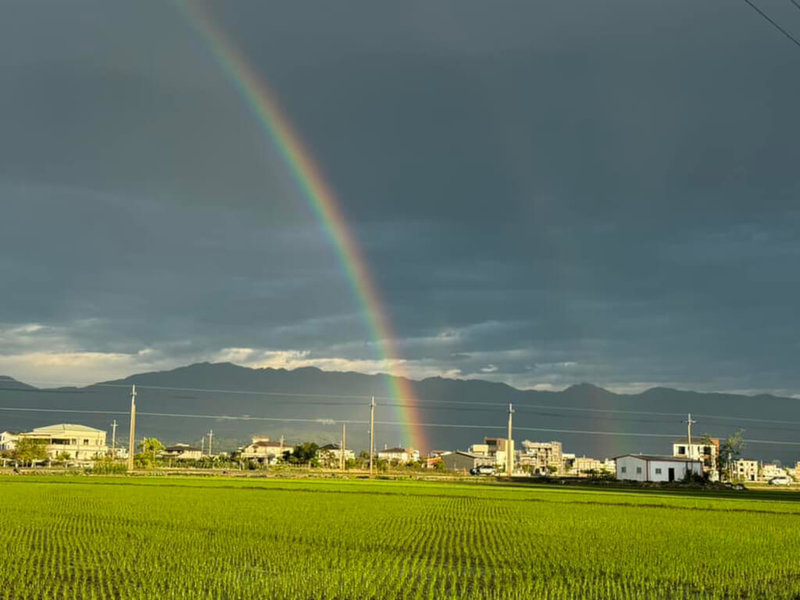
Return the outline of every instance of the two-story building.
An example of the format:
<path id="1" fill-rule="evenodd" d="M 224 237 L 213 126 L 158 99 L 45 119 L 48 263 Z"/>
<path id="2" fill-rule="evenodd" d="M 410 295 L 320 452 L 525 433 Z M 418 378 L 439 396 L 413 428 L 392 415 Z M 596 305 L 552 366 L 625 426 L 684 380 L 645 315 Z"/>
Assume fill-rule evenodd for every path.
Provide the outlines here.
<path id="1" fill-rule="evenodd" d="M 0 432 L 0 450 L 14 450 L 20 439 L 25 438 L 40 440 L 45 445 L 47 454 L 50 459 L 55 459 L 63 457 L 81 461 L 89 461 L 108 454 L 105 431 L 78 424 L 56 424 L 48 426 L 36 428 L 28 432 L 13 433 L 9 432 Z"/>
<path id="2" fill-rule="evenodd" d="M 759 465 L 758 461 L 749 459 L 738 459 L 732 463 L 732 478 L 737 481 L 752 482 L 757 482 L 759 479 Z"/>
<path id="3" fill-rule="evenodd" d="M 325 467 L 332 468 L 339 467 L 342 456 L 341 444 L 328 444 L 321 447 L 317 450 L 317 458 Z M 344 452 L 344 461 L 355 459 L 355 454 L 353 450 L 345 449 Z"/>
<path id="4" fill-rule="evenodd" d="M 688 438 L 678 439 L 673 442 L 673 456 L 679 458 L 684 458 L 703 461 L 704 471 L 708 472 L 716 469 L 717 462 L 717 458 L 719 454 L 719 439 L 714 438 L 707 441 L 697 438 L 692 437 L 690 442 Z"/>
<path id="5" fill-rule="evenodd" d="M 242 459 L 269 465 L 274 464 L 281 460 L 286 452 L 293 453 L 293 447 L 284 444 L 283 438 L 278 441 L 272 441 L 267 437 L 252 437 L 252 443 L 240 449 L 240 456 Z"/>

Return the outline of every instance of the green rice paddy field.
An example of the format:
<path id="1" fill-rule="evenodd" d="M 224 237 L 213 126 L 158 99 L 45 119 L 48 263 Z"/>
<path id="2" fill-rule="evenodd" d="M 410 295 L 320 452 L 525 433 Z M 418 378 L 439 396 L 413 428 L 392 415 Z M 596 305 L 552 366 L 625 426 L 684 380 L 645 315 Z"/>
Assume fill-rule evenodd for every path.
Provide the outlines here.
<path id="1" fill-rule="evenodd" d="M 742 492 L 725 494 L 658 492 L 394 481 L 300 480 L 142 477 L 135 478 L 0 476 L 0 599 L 176 598 L 432 598 L 800 598 L 800 501 L 800 493 Z"/>

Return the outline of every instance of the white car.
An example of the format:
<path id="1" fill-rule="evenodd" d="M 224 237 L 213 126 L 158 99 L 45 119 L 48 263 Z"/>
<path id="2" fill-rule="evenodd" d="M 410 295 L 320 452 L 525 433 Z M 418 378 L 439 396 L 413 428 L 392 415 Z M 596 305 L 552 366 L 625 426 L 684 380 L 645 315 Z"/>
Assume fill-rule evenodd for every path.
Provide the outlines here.
<path id="1" fill-rule="evenodd" d="M 773 477 L 773 478 L 768 481 L 769 485 L 789 485 L 793 482 L 789 477 L 783 476 Z"/>

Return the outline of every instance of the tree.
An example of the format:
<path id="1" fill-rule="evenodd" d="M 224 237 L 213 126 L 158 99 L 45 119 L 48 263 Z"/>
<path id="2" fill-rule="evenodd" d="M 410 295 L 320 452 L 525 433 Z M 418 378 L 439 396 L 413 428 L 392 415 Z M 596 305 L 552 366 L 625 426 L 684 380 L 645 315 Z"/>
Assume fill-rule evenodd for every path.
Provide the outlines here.
<path id="1" fill-rule="evenodd" d="M 37 460 L 44 460 L 48 457 L 46 448 L 47 444 L 46 440 L 38 439 L 27 437 L 21 437 L 18 441 L 11 457 L 23 464 L 31 464 Z"/>
<path id="2" fill-rule="evenodd" d="M 731 476 L 733 464 L 742 454 L 744 450 L 745 444 L 743 436 L 744 430 L 740 429 L 726 438 L 721 445 L 720 452 L 720 464 L 725 466 L 725 469 Z"/>
<path id="3" fill-rule="evenodd" d="M 139 446 L 141 453 L 136 455 L 135 459 L 137 466 L 146 467 L 150 466 L 156 462 L 157 455 L 166 447 L 157 438 L 145 438 L 140 442 Z"/>
<path id="4" fill-rule="evenodd" d="M 319 448 L 318 444 L 311 442 L 305 442 L 295 446 L 291 454 L 286 457 L 287 462 L 294 464 L 303 464 L 310 463 L 313 465 L 318 464 L 316 457 L 317 452 Z"/>

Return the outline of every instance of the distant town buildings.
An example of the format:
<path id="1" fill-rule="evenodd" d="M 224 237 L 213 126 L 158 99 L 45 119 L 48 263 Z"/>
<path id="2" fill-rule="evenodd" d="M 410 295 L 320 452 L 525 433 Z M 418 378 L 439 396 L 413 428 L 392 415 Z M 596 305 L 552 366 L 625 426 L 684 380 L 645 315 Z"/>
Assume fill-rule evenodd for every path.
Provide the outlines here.
<path id="1" fill-rule="evenodd" d="M 768 481 L 776 477 L 787 477 L 788 475 L 787 471 L 781 467 L 773 464 L 766 463 L 762 465 L 760 476 L 761 475 L 761 480 Z"/>
<path id="2" fill-rule="evenodd" d="M 564 467 L 566 475 L 576 477 L 587 477 L 595 475 L 614 475 L 616 471 L 616 465 L 615 460 L 611 459 L 598 460 L 594 458 L 582 456 L 582 457 L 569 456 L 564 458 Z"/>
<path id="3" fill-rule="evenodd" d="M 672 442 L 672 456 L 633 454 L 601 459 L 565 452 L 561 441 L 522 441 L 520 450 L 515 450 L 514 441 L 499 437 L 484 437 L 481 443 L 472 444 L 467 451 L 436 450 L 421 462 L 419 449 L 401 447 L 385 448 L 377 452 L 375 458 L 394 468 L 413 464 L 430 469 L 441 469 L 460 473 L 505 474 L 507 458 L 513 461 L 514 476 L 565 477 L 615 477 L 620 480 L 651 482 L 681 481 L 689 474 L 700 475 L 714 482 L 720 475 L 733 482 L 754 483 L 782 479 L 784 485 L 800 478 L 800 460 L 791 468 L 741 457 L 729 463 L 720 454 L 720 440 L 705 436 L 701 438 L 680 438 Z M 126 458 L 127 450 L 120 444 L 112 451 L 107 444 L 105 431 L 83 425 L 62 423 L 33 429 L 25 432 L 0 431 L 0 450 L 3 463 L 20 460 L 13 455 L 22 439 L 38 440 L 44 448 L 47 459 L 35 458 L 32 462 L 65 461 L 90 462 L 100 458 Z M 285 443 L 282 436 L 277 442 L 267 437 L 255 436 L 232 457 L 240 464 L 249 462 L 265 466 L 277 464 L 294 452 L 294 446 Z M 336 443 L 323 445 L 313 454 L 314 443 L 300 445 L 312 449 L 307 455 L 299 453 L 293 463 L 304 464 L 308 462 L 332 469 L 341 469 L 345 461 L 355 461 L 357 468 L 365 469 L 365 453 L 357 460 L 355 450 L 345 449 L 343 458 L 341 446 Z M 158 452 L 158 457 L 170 461 L 169 465 L 188 464 L 204 457 L 203 449 L 184 443 L 176 443 Z"/>
<path id="4" fill-rule="evenodd" d="M 560 475 L 565 473 L 565 467 L 563 457 L 563 451 L 561 442 L 556 441 L 544 442 L 534 442 L 526 440 L 522 442 L 523 450 L 519 457 L 519 465 L 523 470 L 536 475 Z"/>

